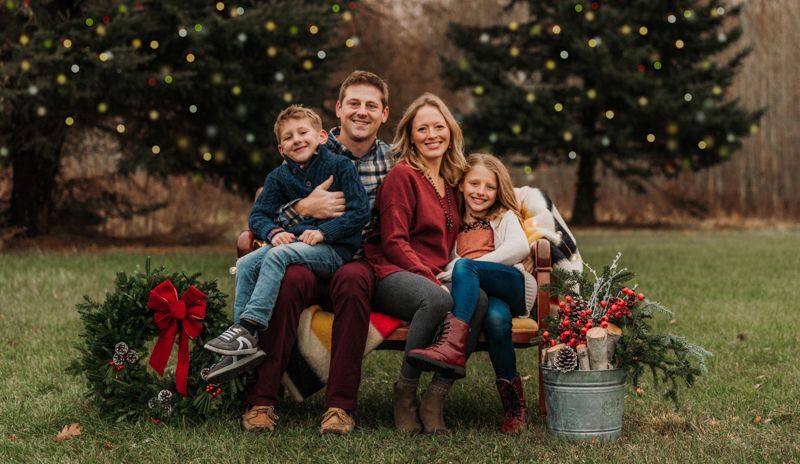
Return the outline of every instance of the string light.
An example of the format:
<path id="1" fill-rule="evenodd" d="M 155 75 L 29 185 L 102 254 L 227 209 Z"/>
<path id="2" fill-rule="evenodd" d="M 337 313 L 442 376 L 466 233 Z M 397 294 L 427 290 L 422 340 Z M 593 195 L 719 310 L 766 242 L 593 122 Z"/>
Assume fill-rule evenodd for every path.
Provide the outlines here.
<path id="1" fill-rule="evenodd" d="M 158 155 L 161 151 L 161 149 L 159 145 L 154 145 L 151 147 L 151 151 L 154 155 Z"/>

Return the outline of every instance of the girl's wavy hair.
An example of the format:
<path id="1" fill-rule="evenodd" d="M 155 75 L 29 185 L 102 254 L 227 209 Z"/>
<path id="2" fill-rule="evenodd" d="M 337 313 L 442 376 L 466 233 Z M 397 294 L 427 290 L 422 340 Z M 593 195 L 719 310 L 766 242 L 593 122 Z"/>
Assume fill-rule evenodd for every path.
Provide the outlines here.
<path id="1" fill-rule="evenodd" d="M 463 133 L 458 123 L 444 102 L 437 96 L 430 93 L 425 93 L 412 102 L 407 108 L 397 126 L 391 150 L 396 162 L 404 161 L 415 169 L 424 173 L 428 172 L 414 148 L 411 135 L 413 119 L 422 107 L 430 106 L 436 109 L 441 113 L 450 132 L 450 145 L 444 155 L 441 166 L 440 172 L 446 183 L 452 187 L 457 185 L 466 168 L 466 162 L 463 152 Z"/>
<path id="2" fill-rule="evenodd" d="M 466 160 L 467 168 L 462 177 L 460 183 L 464 181 L 468 172 L 475 166 L 482 166 L 494 173 L 497 179 L 497 193 L 495 203 L 491 206 L 487 212 L 486 218 L 491 220 L 503 214 L 507 211 L 513 211 L 520 220 L 522 220 L 519 210 L 510 174 L 500 159 L 491 154 L 475 153 L 468 156 Z M 466 200 L 462 204 L 462 216 L 466 209 Z"/>

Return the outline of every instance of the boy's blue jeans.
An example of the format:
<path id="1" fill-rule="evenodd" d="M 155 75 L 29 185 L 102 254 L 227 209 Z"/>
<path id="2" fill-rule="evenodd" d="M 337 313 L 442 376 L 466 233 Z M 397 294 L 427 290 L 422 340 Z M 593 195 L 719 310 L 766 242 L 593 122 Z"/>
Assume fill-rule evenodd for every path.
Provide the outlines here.
<path id="1" fill-rule="evenodd" d="M 488 295 L 488 309 L 483 328 L 486 332 L 488 352 L 497 378 L 512 380 L 516 375 L 516 358 L 511 337 L 512 317 L 525 314 L 525 291 L 524 278 L 521 272 L 512 266 L 497 263 L 464 259 L 456 261 L 452 276 L 452 295 L 454 302 L 453 315 L 461 320 L 469 322 L 472 318 L 478 298 L 480 288 Z"/>
<path id="2" fill-rule="evenodd" d="M 303 264 L 320 277 L 325 278 L 330 277 L 344 262 L 340 255 L 329 245 L 322 243 L 312 246 L 302 242 L 295 242 L 274 247 L 266 245 L 240 258 L 236 264 L 236 284 L 234 310 L 234 322 L 238 323 L 243 319 L 254 322 L 263 328 L 268 326 L 286 268 L 293 264 Z"/>

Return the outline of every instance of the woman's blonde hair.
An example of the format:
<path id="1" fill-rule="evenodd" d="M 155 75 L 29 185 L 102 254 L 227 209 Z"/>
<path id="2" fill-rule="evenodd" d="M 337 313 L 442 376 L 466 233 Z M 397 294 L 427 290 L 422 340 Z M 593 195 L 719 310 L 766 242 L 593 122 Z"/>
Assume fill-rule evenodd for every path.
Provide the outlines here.
<path id="1" fill-rule="evenodd" d="M 419 156 L 414 150 L 411 133 L 413 120 L 417 113 L 422 107 L 430 106 L 436 109 L 441 113 L 450 132 L 450 144 L 444 155 L 440 169 L 440 173 L 447 184 L 453 187 L 457 185 L 466 168 L 466 163 L 463 152 L 463 133 L 458 123 L 444 102 L 437 96 L 430 93 L 424 93 L 408 106 L 397 126 L 392 146 L 392 152 L 396 161 L 404 161 L 414 168 L 426 173 L 426 169 Z"/>
<path id="2" fill-rule="evenodd" d="M 468 155 L 466 160 L 467 168 L 461 180 L 463 182 L 466 175 L 474 166 L 482 166 L 494 173 L 497 179 L 497 193 L 495 203 L 491 206 L 487 212 L 486 218 L 490 220 L 495 218 L 509 210 L 514 211 L 517 217 L 521 219 L 512 181 L 509 172 L 500 159 L 490 154 L 477 153 Z M 465 202 L 463 202 L 466 209 Z"/>

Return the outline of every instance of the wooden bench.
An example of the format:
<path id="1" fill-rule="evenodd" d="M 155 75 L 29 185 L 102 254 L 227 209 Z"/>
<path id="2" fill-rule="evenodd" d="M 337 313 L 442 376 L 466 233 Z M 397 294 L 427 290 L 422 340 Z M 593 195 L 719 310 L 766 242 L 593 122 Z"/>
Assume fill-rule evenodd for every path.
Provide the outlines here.
<path id="1" fill-rule="evenodd" d="M 535 356 L 538 364 L 541 359 L 541 350 L 545 347 L 541 345 L 537 346 L 534 341 L 537 336 L 538 328 L 544 326 L 544 319 L 549 312 L 551 299 L 547 290 L 542 289 L 550 283 L 551 269 L 551 261 L 550 242 L 545 239 L 539 239 L 532 245 L 531 250 L 534 266 L 534 273 L 538 286 L 538 291 L 536 299 L 536 307 L 545 309 L 536 311 L 538 316 L 536 320 L 531 319 L 513 318 L 512 339 L 515 348 L 526 348 L 537 347 Z M 408 325 L 403 325 L 390 334 L 376 349 L 385 350 L 404 350 L 408 329 Z M 241 233 L 237 241 L 237 257 L 243 256 L 262 245 L 255 240 L 252 232 L 246 231 Z M 540 415 L 546 416 L 546 409 L 544 398 L 541 365 L 538 369 L 538 394 Z M 481 335 L 477 350 L 482 351 L 486 349 L 485 336 Z"/>

